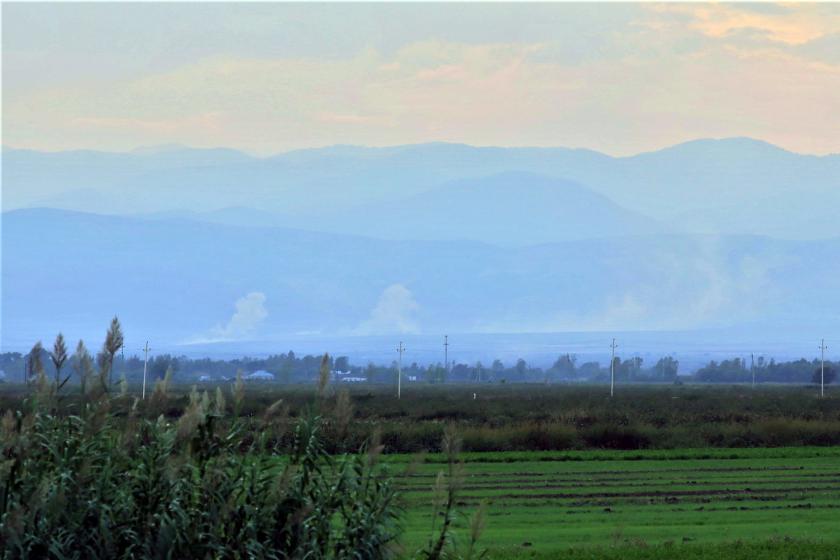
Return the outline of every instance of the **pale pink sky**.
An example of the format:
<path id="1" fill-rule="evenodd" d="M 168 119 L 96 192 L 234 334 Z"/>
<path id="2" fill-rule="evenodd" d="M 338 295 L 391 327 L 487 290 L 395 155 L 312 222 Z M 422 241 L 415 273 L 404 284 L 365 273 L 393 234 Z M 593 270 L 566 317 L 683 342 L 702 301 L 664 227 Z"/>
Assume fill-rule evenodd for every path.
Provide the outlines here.
<path id="1" fill-rule="evenodd" d="M 82 148 L 125 151 L 143 145 L 179 143 L 195 146 L 226 146 L 261 154 L 332 144 L 386 145 L 432 141 L 464 142 L 477 145 L 586 147 L 618 155 L 636 153 L 700 137 L 751 136 L 794 151 L 819 154 L 840 151 L 840 4 L 443 4 L 373 5 L 185 4 L 6 4 L 3 8 L 3 144 L 9 146 L 51 150 Z"/>

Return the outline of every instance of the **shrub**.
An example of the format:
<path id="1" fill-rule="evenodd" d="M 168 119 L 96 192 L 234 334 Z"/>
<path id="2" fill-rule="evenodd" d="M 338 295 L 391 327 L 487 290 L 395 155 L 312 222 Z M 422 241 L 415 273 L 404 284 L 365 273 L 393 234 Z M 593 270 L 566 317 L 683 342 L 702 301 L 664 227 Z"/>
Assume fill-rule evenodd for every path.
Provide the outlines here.
<path id="1" fill-rule="evenodd" d="M 497 428 L 486 426 L 464 429 L 462 438 L 464 451 L 517 451 L 540 450 L 562 450 L 574 448 L 577 442 L 577 434 L 573 428 L 560 424 L 532 424 L 528 424 L 502 427 Z"/>
<path id="2" fill-rule="evenodd" d="M 312 415 L 296 424 L 291 449 L 278 449 L 264 434 L 272 430 L 255 431 L 255 437 L 246 438 L 246 423 L 237 418 L 225 419 L 218 410 L 225 406 L 193 391 L 183 414 L 174 423 L 161 416 L 152 421 L 139 418 L 136 405 L 127 419 L 118 420 L 111 410 L 114 398 L 102 393 L 86 404 L 78 415 L 58 413 L 54 396 L 47 390 L 35 396 L 30 413 L 7 411 L 2 421 L 2 462 L 0 466 L 0 558 L 213 558 L 382 558 L 394 555 L 394 543 L 400 532 L 399 513 L 394 486 L 375 459 L 381 446 L 370 446 L 366 452 L 332 457 L 325 452 L 320 438 L 321 418 Z"/>
<path id="3" fill-rule="evenodd" d="M 582 436 L 587 445 L 591 447 L 609 449 L 628 450 L 643 449 L 651 446 L 652 438 L 648 432 L 638 427 L 620 425 L 608 423 L 596 424 L 582 431 Z"/>

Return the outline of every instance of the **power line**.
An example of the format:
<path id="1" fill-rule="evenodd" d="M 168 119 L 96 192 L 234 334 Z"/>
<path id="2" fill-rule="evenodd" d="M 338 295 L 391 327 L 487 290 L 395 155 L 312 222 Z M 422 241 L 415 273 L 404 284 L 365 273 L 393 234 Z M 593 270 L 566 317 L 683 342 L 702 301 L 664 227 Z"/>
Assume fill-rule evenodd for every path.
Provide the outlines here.
<path id="1" fill-rule="evenodd" d="M 447 375 L 449 370 L 448 365 L 448 345 L 449 347 L 448 339 L 448 335 L 444 335 L 444 345 L 445 361 L 444 365 Z"/>
<path id="2" fill-rule="evenodd" d="M 401 397 L 401 366 L 402 356 L 405 350 L 405 348 L 402 341 L 400 341 L 397 349 L 398 355 L 398 370 L 397 375 L 398 381 L 397 394 L 397 398 L 400 399 Z"/>
<path id="3" fill-rule="evenodd" d="M 821 351 L 821 373 L 820 377 L 821 385 L 821 389 L 820 394 L 821 398 L 824 397 L 824 354 L 827 347 L 825 344 L 824 339 L 821 339 L 820 349 Z"/>
<path id="4" fill-rule="evenodd" d="M 143 349 L 145 357 L 144 358 L 143 384 L 142 389 L 142 399 L 145 400 L 146 385 L 147 377 L 147 372 L 148 354 L 150 350 L 149 345 L 147 340 Z"/>

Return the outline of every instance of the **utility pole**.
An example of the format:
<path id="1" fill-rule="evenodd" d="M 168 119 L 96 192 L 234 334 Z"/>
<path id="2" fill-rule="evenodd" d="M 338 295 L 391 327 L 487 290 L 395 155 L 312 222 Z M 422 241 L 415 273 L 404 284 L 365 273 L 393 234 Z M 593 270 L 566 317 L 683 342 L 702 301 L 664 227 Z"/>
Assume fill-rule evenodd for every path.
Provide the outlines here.
<path id="1" fill-rule="evenodd" d="M 821 390 L 820 394 L 821 398 L 824 397 L 824 353 L 827 348 L 824 342 L 824 339 L 821 339 L 820 349 L 821 351 Z"/>
<path id="2" fill-rule="evenodd" d="M 445 362 L 444 364 L 446 373 L 448 374 L 448 345 L 449 347 L 448 340 L 448 335 L 444 335 L 444 346 L 445 358 Z"/>
<path id="3" fill-rule="evenodd" d="M 615 373 L 614 369 L 615 363 L 615 350 L 617 347 L 615 340 L 613 337 L 611 345 L 610 379 L 610 396 L 613 397 L 614 393 L 615 377 Z"/>
<path id="4" fill-rule="evenodd" d="M 398 359 L 398 379 L 397 396 L 399 400 L 401 397 L 401 364 L 402 356 L 405 350 L 405 348 L 402 341 L 400 341 L 397 350 L 399 356 Z"/>
<path id="5" fill-rule="evenodd" d="M 147 340 L 143 349 L 145 357 L 144 358 L 143 384 L 142 389 L 142 400 L 145 400 L 146 384 L 147 376 L 147 372 L 148 354 L 150 350 L 149 345 Z"/>
<path id="6" fill-rule="evenodd" d="M 751 366 L 752 386 L 753 390 L 755 387 L 755 379 L 754 358 L 754 353 L 751 353 Z"/>

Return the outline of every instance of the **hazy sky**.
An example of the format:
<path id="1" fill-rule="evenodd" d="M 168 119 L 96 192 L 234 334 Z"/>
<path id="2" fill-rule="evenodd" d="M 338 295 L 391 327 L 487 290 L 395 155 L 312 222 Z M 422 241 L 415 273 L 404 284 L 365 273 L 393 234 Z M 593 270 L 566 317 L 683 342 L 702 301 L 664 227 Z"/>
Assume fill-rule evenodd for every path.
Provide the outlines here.
<path id="1" fill-rule="evenodd" d="M 840 4 L 400 4 L 247 4 L 3 4 L 3 144 L 51 150 L 78 148 L 125 150 L 144 145 L 180 143 L 196 146 L 230 146 L 259 154 L 340 143 L 379 145 L 433 141 L 462 142 L 479 145 L 540 145 L 588 147 L 614 154 L 636 153 L 699 137 L 754 136 L 802 153 L 840 153 Z"/>

